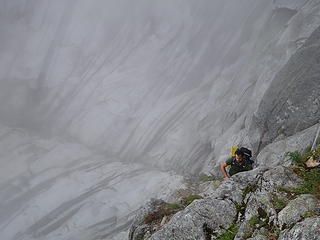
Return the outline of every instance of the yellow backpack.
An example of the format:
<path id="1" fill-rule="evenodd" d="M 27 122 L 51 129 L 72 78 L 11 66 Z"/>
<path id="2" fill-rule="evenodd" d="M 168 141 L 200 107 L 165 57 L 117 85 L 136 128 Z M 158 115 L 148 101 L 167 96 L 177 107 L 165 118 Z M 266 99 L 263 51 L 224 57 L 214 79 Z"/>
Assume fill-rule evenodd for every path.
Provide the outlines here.
<path id="1" fill-rule="evenodd" d="M 231 149 L 231 153 L 230 151 L 231 155 L 232 158 L 235 157 L 235 153 L 238 148 L 238 146 L 232 146 Z"/>

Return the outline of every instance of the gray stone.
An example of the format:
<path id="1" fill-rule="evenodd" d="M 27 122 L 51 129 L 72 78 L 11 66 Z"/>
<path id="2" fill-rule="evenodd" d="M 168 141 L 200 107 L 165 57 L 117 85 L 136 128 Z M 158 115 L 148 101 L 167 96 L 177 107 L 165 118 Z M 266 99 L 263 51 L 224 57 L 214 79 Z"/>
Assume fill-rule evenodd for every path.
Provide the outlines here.
<path id="1" fill-rule="evenodd" d="M 302 181 L 292 170 L 287 167 L 282 166 L 278 166 L 264 173 L 262 187 L 265 189 L 271 189 L 269 188 L 275 189 L 278 187 L 291 188 L 298 187 L 299 183 Z"/>
<path id="2" fill-rule="evenodd" d="M 195 201 L 184 210 L 180 212 L 173 216 L 169 223 L 160 230 L 151 236 L 150 240 L 162 240 L 166 239 L 175 240 L 182 239 L 189 240 L 194 239 L 201 240 L 205 240 L 207 235 L 206 234 L 210 235 L 210 232 L 215 233 L 219 233 L 230 226 L 236 215 L 236 209 L 233 203 L 229 200 L 221 200 L 206 198 L 208 199 L 199 200 Z"/>
<path id="3" fill-rule="evenodd" d="M 256 192 L 251 194 L 250 198 L 248 201 L 246 210 L 245 217 L 246 220 L 250 220 L 251 216 L 259 215 L 258 209 L 263 209 L 267 214 L 271 221 L 275 220 L 275 216 L 278 215 L 273 207 L 271 198 L 268 193 L 264 191 L 260 192 Z"/>
<path id="4" fill-rule="evenodd" d="M 276 8 L 286 8 L 288 9 L 297 10 L 304 6 L 309 0 L 273 0 L 273 3 Z"/>
<path id="5" fill-rule="evenodd" d="M 305 214 L 310 213 L 319 213 L 320 209 L 320 203 L 318 199 L 314 196 L 309 194 L 304 194 L 306 195 L 302 195 L 291 201 L 288 204 L 284 209 L 279 212 L 278 216 L 279 224 L 282 225 L 291 226 L 300 220 Z"/>
<path id="6" fill-rule="evenodd" d="M 313 218 L 308 218 L 301 222 L 296 224 L 292 229 L 281 235 L 280 234 L 279 240 L 319 240 L 320 232 L 320 217 L 311 217 Z"/>
<path id="7" fill-rule="evenodd" d="M 248 240 L 268 240 L 268 237 L 264 235 L 260 234 L 257 235 L 251 238 L 246 239 Z"/>
<path id="8" fill-rule="evenodd" d="M 261 145 L 262 147 L 270 143 L 280 135 L 290 136 L 317 123 L 320 117 L 319 105 L 320 103 L 320 86 L 319 82 L 320 72 L 319 64 L 320 50 L 320 26 L 312 34 L 301 48 L 292 56 L 284 67 L 280 70 L 272 81 L 261 102 L 257 112 L 255 121 L 261 130 Z"/>
<path id="9" fill-rule="evenodd" d="M 185 209 L 175 214 L 160 230 L 156 232 L 147 239 L 156 240 L 174 239 L 197 240 L 204 240 L 214 237 L 223 232 L 231 225 L 235 223 L 240 226 L 237 234 L 234 240 L 241 240 L 249 233 L 254 233 L 250 239 L 261 240 L 265 240 L 269 230 L 269 227 L 273 225 L 281 228 L 284 224 L 287 226 L 292 226 L 302 219 L 306 213 L 320 213 L 319 202 L 313 195 L 302 195 L 291 201 L 278 215 L 274 208 L 273 199 L 274 195 L 281 197 L 281 193 L 277 190 L 279 186 L 287 188 L 297 187 L 301 180 L 289 167 L 278 166 L 271 169 L 263 168 L 258 168 L 251 171 L 239 173 L 233 176 L 228 180 L 223 182 L 215 191 L 210 192 L 210 197 L 200 200 L 196 200 Z M 129 230 L 133 237 L 144 235 L 141 232 L 147 233 L 148 229 L 141 220 L 141 214 L 133 225 L 134 229 Z M 256 229 L 248 224 L 252 216 L 257 216 L 268 224 L 265 228 L 260 226 Z M 162 202 L 155 203 L 141 210 L 144 215 L 146 211 L 154 210 L 157 205 Z M 299 228 L 298 230 L 310 234 L 306 229 Z M 128 238 L 131 240 L 140 238 Z M 288 230 L 284 234 L 289 234 Z"/>
<path id="10" fill-rule="evenodd" d="M 155 199 L 151 199 L 145 206 L 140 208 L 137 212 L 129 231 L 129 240 L 133 240 L 140 239 L 146 234 L 149 229 L 149 226 L 144 223 L 144 218 L 146 215 L 156 211 L 157 210 L 165 203 L 163 200 Z"/>
<path id="11" fill-rule="evenodd" d="M 229 199 L 236 203 L 240 203 L 244 200 L 243 197 L 243 191 L 248 187 L 252 186 L 257 185 L 263 174 L 263 172 L 267 171 L 267 169 L 263 169 L 257 168 L 255 169 L 250 171 L 237 173 L 229 179 L 224 182 L 214 193 L 212 196 L 218 199 Z"/>
<path id="12" fill-rule="evenodd" d="M 265 166 L 272 167 L 285 164 L 287 165 L 292 164 L 286 155 L 287 152 L 292 152 L 297 151 L 301 152 L 312 145 L 318 126 L 317 124 L 296 134 L 287 138 L 274 142 L 264 147 L 258 155 L 256 161 L 259 167 Z"/>

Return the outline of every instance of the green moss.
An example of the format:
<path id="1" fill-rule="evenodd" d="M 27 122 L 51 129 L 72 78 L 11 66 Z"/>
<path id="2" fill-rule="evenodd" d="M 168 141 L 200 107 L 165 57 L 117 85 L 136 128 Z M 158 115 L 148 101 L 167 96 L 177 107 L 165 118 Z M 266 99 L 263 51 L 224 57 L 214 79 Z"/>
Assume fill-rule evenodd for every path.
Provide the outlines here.
<path id="1" fill-rule="evenodd" d="M 248 222 L 250 227 L 254 229 L 259 229 L 263 227 L 267 227 L 268 229 L 269 219 L 266 219 L 262 220 L 260 216 L 256 215 L 255 215 L 253 216 L 252 216 Z"/>
<path id="2" fill-rule="evenodd" d="M 181 204 L 177 203 L 168 203 L 167 206 L 169 209 L 183 209 L 184 208 Z"/>
<path id="3" fill-rule="evenodd" d="M 281 211 L 287 204 L 287 200 L 280 198 L 278 198 L 278 197 L 274 195 L 271 200 L 274 208 L 275 209 L 277 213 Z"/>
<path id="4" fill-rule="evenodd" d="M 314 212 L 308 212 L 302 216 L 302 219 L 305 219 L 311 217 L 317 216 L 318 215 Z"/>
<path id="5" fill-rule="evenodd" d="M 253 231 L 251 232 L 245 233 L 243 237 L 242 236 L 242 240 L 244 240 L 252 237 L 254 232 Z"/>
<path id="6" fill-rule="evenodd" d="M 226 231 L 217 236 L 216 240 L 233 240 L 238 232 L 239 228 L 239 227 L 235 225 L 231 225 L 227 230 L 226 228 Z"/>
<path id="7" fill-rule="evenodd" d="M 260 219 L 258 215 L 253 215 L 255 216 L 252 216 L 248 222 L 250 226 L 250 227 L 255 228 L 260 224 Z"/>
<path id="8" fill-rule="evenodd" d="M 203 199 L 203 197 L 199 195 L 191 195 L 187 197 L 186 197 L 181 201 L 182 205 L 186 206 L 185 207 L 189 205 L 195 200 L 199 199 Z"/>

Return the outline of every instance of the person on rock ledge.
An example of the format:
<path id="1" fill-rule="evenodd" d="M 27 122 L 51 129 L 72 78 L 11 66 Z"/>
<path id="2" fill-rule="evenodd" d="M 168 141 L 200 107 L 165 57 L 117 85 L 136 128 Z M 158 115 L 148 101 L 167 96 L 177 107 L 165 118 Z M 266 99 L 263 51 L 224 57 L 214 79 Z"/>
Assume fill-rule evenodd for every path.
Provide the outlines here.
<path id="1" fill-rule="evenodd" d="M 248 171 L 253 169 L 253 161 L 249 158 L 252 156 L 250 150 L 245 148 L 239 148 L 241 149 L 237 149 L 234 153 L 234 157 L 229 158 L 228 160 L 220 165 L 220 168 L 225 179 L 228 179 L 233 175 L 240 172 Z M 227 167 L 230 166 L 229 175 L 227 172 L 226 167 Z"/>

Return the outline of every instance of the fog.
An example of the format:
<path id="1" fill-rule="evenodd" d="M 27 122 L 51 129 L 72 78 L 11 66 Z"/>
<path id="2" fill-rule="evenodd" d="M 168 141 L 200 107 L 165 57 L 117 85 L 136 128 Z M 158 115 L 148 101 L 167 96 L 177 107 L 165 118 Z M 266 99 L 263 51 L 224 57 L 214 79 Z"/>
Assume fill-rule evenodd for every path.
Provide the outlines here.
<path id="1" fill-rule="evenodd" d="M 183 175 L 214 172 L 217 165 L 225 157 L 231 144 L 244 144 L 256 149 L 259 138 L 252 127 L 252 120 L 264 94 L 276 73 L 319 24 L 319 1 L 216 0 L 67 0 L 0 0 L 0 159 L 1 163 L 0 190 L 0 217 L 1 239 L 119 239 L 126 239 L 125 231 L 128 227 L 136 209 L 151 197 L 168 198 L 173 191 L 184 186 Z"/>

